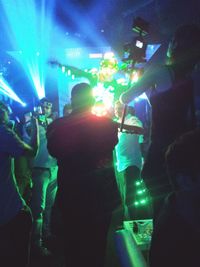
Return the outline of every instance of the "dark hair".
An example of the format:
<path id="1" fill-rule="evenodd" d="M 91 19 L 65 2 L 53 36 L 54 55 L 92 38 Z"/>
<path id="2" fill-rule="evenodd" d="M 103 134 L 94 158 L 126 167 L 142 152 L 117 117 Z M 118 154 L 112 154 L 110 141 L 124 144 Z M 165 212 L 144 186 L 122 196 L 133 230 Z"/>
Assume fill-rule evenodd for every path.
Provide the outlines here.
<path id="1" fill-rule="evenodd" d="M 92 94 L 92 87 L 87 83 L 80 83 L 76 85 L 72 88 L 71 95 L 72 109 L 80 109 L 90 107 L 94 104 L 94 98 Z"/>
<path id="2" fill-rule="evenodd" d="M 175 32 L 172 40 L 169 47 L 169 55 L 172 61 L 172 63 L 182 70 L 185 73 L 191 70 L 194 66 L 200 59 L 200 28 L 198 25 L 194 24 L 189 24 L 181 26 L 175 31 Z"/>
<path id="3" fill-rule="evenodd" d="M 79 96 L 86 96 L 91 94 L 92 90 L 91 86 L 87 83 L 78 83 L 80 84 L 76 84 L 72 89 L 71 94 L 72 97 Z"/>
<path id="4" fill-rule="evenodd" d="M 39 100 L 39 104 L 41 104 L 41 105 L 45 103 L 45 102 L 52 103 L 47 97 L 45 97 Z"/>
<path id="5" fill-rule="evenodd" d="M 195 129 L 197 130 L 191 131 L 183 135 L 170 145 L 166 153 L 166 162 L 170 179 L 173 185 L 176 186 L 176 175 L 179 174 L 184 174 L 188 175 L 194 180 L 196 176 L 197 173 L 200 172 L 200 166 L 199 162 L 200 156 L 200 129 Z"/>

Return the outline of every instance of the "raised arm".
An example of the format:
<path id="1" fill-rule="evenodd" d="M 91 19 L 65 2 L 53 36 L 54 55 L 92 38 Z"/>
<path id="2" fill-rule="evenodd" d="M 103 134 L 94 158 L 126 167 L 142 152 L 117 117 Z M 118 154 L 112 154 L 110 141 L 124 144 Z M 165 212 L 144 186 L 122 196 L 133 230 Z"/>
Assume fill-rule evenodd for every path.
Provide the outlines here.
<path id="1" fill-rule="evenodd" d="M 152 63 L 144 73 L 140 80 L 131 88 L 120 96 L 120 100 L 123 104 L 127 104 L 143 93 L 149 89 L 156 87 L 156 90 L 162 91 L 168 89 L 170 85 L 171 78 L 169 74 L 169 72 L 166 66 L 161 66 L 153 65 Z"/>

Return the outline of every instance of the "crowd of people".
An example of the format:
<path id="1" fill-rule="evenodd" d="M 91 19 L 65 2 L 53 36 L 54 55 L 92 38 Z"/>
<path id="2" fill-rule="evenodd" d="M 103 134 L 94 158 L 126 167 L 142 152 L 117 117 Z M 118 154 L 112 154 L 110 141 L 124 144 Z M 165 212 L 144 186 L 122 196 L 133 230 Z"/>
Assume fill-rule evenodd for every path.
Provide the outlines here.
<path id="1" fill-rule="evenodd" d="M 7 267 L 16 266 L 25 267 L 29 266 L 30 252 L 33 257 L 50 257 L 51 251 L 44 245 L 52 236 L 51 228 L 52 208 L 56 205 L 62 219 L 63 251 L 66 267 L 76 267 L 83 266 L 104 267 L 107 238 L 113 211 L 123 204 L 125 209 L 124 218 L 133 220 L 137 216 L 133 207 L 134 195 L 134 185 L 137 179 L 143 179 L 152 198 L 154 227 L 149 257 L 149 267 L 172 266 L 194 266 L 198 260 L 198 244 L 200 240 L 199 215 L 200 175 L 199 161 L 200 132 L 196 125 L 194 94 L 194 85 L 191 74 L 200 60 L 200 28 L 195 24 L 180 26 L 175 33 L 168 49 L 168 64 L 163 66 L 151 66 L 131 89 L 123 94 L 115 104 L 115 114 L 117 121 L 112 118 L 95 116 L 91 111 L 95 101 L 92 91 L 92 86 L 88 83 L 79 83 L 71 89 L 71 111 L 67 108 L 63 117 L 55 119 L 52 112 L 52 102 L 45 98 L 40 101 L 41 112 L 37 111 L 19 127 L 9 127 L 9 109 L 2 101 L 0 104 L 0 265 Z M 119 131 L 122 118 L 123 104 L 127 104 L 149 88 L 152 108 L 151 142 L 147 155 L 143 155 L 141 148 L 143 130 L 141 121 L 135 116 L 134 109 L 129 106 L 123 126 L 126 131 Z M 113 165 L 113 150 L 116 154 L 117 171 L 123 174 L 124 187 L 123 199 L 121 199 Z"/>

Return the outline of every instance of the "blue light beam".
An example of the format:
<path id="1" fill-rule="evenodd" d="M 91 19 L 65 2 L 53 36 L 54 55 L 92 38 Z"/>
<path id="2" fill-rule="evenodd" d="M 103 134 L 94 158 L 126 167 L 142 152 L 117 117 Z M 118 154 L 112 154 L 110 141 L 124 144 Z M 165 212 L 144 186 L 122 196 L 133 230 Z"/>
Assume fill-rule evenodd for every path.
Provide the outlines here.
<path id="1" fill-rule="evenodd" d="M 52 12 L 54 4 L 54 0 L 44 0 L 40 3 L 36 5 L 37 1 L 31 0 L 2 0 L 2 4 L 4 12 L 6 16 L 7 21 L 5 21 L 5 28 L 8 33 L 10 41 L 14 50 L 20 52 L 9 52 L 9 54 L 15 58 L 21 65 L 28 78 L 35 89 L 37 93 L 39 99 L 45 96 L 45 83 L 47 67 L 46 64 L 48 58 L 48 54 L 50 41 L 50 34 L 52 26 Z"/>
<path id="2" fill-rule="evenodd" d="M 77 7 L 68 1 L 67 6 L 63 1 L 62 5 L 64 13 L 65 11 L 66 16 L 69 16 L 70 18 L 81 32 L 82 33 L 83 33 L 89 37 L 91 42 L 97 47 L 101 47 L 109 46 L 108 43 L 102 35 L 98 34 L 98 30 L 97 29 L 95 24 L 94 26 L 94 22 L 92 19 L 90 15 L 84 14 L 84 15 L 80 12 L 78 12 Z"/>
<path id="3" fill-rule="evenodd" d="M 9 85 L 4 79 L 3 77 L 0 77 L 0 91 L 1 93 L 6 95 L 12 99 L 19 103 L 23 106 L 25 107 L 26 105 L 15 93 L 11 87 Z"/>

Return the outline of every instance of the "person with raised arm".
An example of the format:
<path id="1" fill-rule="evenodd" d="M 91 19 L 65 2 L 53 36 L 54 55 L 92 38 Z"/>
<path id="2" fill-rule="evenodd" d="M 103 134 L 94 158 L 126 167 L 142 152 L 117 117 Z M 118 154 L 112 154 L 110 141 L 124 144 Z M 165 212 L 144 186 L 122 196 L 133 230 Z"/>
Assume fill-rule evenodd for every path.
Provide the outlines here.
<path id="1" fill-rule="evenodd" d="M 171 191 L 171 187 L 168 181 L 164 159 L 164 155 L 168 145 L 174 141 L 179 136 L 185 132 L 194 128 L 195 124 L 194 86 L 191 74 L 197 64 L 200 60 L 200 27 L 194 24 L 182 25 L 177 29 L 169 45 L 167 53 L 168 61 L 168 65 L 152 66 L 146 70 L 140 80 L 131 89 L 120 96 L 121 103 L 126 104 L 144 92 L 148 90 L 150 94 L 150 101 L 152 108 L 151 142 L 143 168 L 142 175 L 148 187 L 152 197 L 154 209 L 154 219 L 163 205 L 163 200 L 167 193 Z"/>

